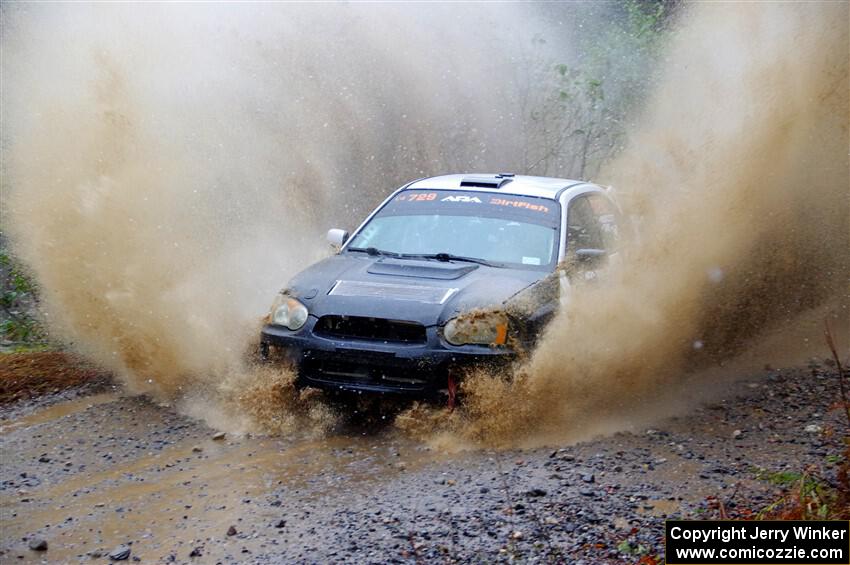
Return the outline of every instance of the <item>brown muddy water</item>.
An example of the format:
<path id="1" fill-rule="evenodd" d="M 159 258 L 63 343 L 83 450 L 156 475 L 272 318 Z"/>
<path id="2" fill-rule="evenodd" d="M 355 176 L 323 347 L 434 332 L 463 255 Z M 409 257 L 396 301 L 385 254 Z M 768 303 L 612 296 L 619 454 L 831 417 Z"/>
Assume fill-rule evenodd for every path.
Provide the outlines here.
<path id="1" fill-rule="evenodd" d="M 106 393 L 55 404 L 2 425 L 4 459 L 13 456 L 21 463 L 34 453 L 16 450 L 16 434 L 31 434 L 29 448 L 44 454 L 40 466 L 58 467 L 58 473 L 40 480 L 38 471 L 23 472 L 20 488 L 6 490 L 0 498 L 4 544 L 27 537 L 34 527 L 50 533 L 49 562 L 70 561 L 99 548 L 108 550 L 132 538 L 146 545 L 145 562 L 164 561 L 175 550 L 212 538 L 224 539 L 230 525 L 241 529 L 245 514 L 251 514 L 251 502 L 268 498 L 270 490 L 283 488 L 308 494 L 300 500 L 306 510 L 351 490 L 364 490 L 403 471 L 413 471 L 446 458 L 431 450 L 397 437 L 332 436 L 317 440 L 289 440 L 245 435 L 215 439 L 194 423 L 176 418 L 166 409 L 143 399 Z M 252 515 L 250 521 L 262 520 L 275 521 L 275 511 Z M 39 553 L 25 556 L 38 562 Z M 300 534 L 290 526 L 289 535 Z M 223 555 L 227 547 L 216 550 Z"/>

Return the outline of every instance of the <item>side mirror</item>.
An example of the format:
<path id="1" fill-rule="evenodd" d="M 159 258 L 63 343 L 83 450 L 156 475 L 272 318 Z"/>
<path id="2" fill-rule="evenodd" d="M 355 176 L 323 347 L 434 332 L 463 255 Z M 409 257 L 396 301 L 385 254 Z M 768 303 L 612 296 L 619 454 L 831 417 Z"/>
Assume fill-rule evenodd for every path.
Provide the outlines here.
<path id="1" fill-rule="evenodd" d="M 348 232 L 342 229 L 333 228 L 328 231 L 326 237 L 328 242 L 334 247 L 338 249 L 346 242 L 349 236 Z"/>
<path id="2" fill-rule="evenodd" d="M 606 255 L 606 251 L 602 249 L 588 248 L 582 249 L 576 249 L 576 257 L 579 262 L 585 262 L 592 263 L 602 258 Z"/>

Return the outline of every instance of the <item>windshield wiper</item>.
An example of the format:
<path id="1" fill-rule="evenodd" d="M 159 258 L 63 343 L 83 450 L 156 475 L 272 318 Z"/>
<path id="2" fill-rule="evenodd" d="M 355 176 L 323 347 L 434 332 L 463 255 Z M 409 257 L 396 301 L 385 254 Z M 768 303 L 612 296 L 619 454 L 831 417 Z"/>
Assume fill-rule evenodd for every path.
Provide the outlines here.
<path id="1" fill-rule="evenodd" d="M 383 250 L 374 247 L 360 248 L 348 247 L 347 251 L 359 252 L 366 253 L 371 256 L 386 256 L 401 259 L 416 259 L 437 260 L 443 262 L 453 261 L 470 262 L 492 267 L 503 267 L 504 265 L 487 261 L 482 259 L 455 255 L 447 253 L 423 254 L 400 253 Z"/>
<path id="2" fill-rule="evenodd" d="M 400 254 L 400 258 L 410 258 L 433 259 L 444 262 L 453 261 L 470 262 L 492 267 L 502 267 L 505 265 L 491 262 L 481 259 L 472 257 L 460 256 L 447 253 L 436 253 L 434 254 Z"/>
<path id="3" fill-rule="evenodd" d="M 374 247 L 360 248 L 350 247 L 346 249 L 347 251 L 360 252 L 366 253 L 372 256 L 387 256 L 399 258 L 404 256 L 402 254 L 378 249 Z"/>

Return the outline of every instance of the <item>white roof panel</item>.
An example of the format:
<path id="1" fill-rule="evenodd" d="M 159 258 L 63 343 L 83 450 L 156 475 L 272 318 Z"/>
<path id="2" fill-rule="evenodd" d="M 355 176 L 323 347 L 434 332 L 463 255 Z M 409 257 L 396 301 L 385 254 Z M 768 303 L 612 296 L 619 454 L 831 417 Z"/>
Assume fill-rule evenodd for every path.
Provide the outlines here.
<path id="1" fill-rule="evenodd" d="M 590 183 L 575 180 L 521 175 L 514 175 L 512 181 L 502 185 L 501 188 L 495 188 L 460 186 L 463 179 L 488 177 L 495 178 L 496 174 L 485 174 L 469 173 L 438 176 L 422 179 L 414 182 L 405 188 L 412 189 L 443 189 L 514 194 L 554 199 L 562 189 L 571 186 L 586 185 L 595 186 Z"/>

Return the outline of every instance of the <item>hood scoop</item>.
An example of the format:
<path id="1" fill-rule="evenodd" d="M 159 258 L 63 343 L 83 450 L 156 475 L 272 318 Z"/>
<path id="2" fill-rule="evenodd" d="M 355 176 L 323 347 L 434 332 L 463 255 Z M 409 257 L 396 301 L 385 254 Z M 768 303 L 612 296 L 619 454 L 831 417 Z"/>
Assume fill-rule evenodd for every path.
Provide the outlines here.
<path id="1" fill-rule="evenodd" d="M 381 260 L 377 261 L 367 268 L 367 273 L 381 275 L 387 275 L 444 280 L 453 280 L 458 279 L 478 268 L 477 264 L 456 265 L 449 263 L 444 263 L 403 261 Z"/>
<path id="2" fill-rule="evenodd" d="M 443 304 L 459 289 L 455 288 L 446 288 L 405 284 L 400 284 L 377 282 L 338 280 L 327 294 L 331 296 L 364 297 L 414 301 L 435 304 Z"/>

